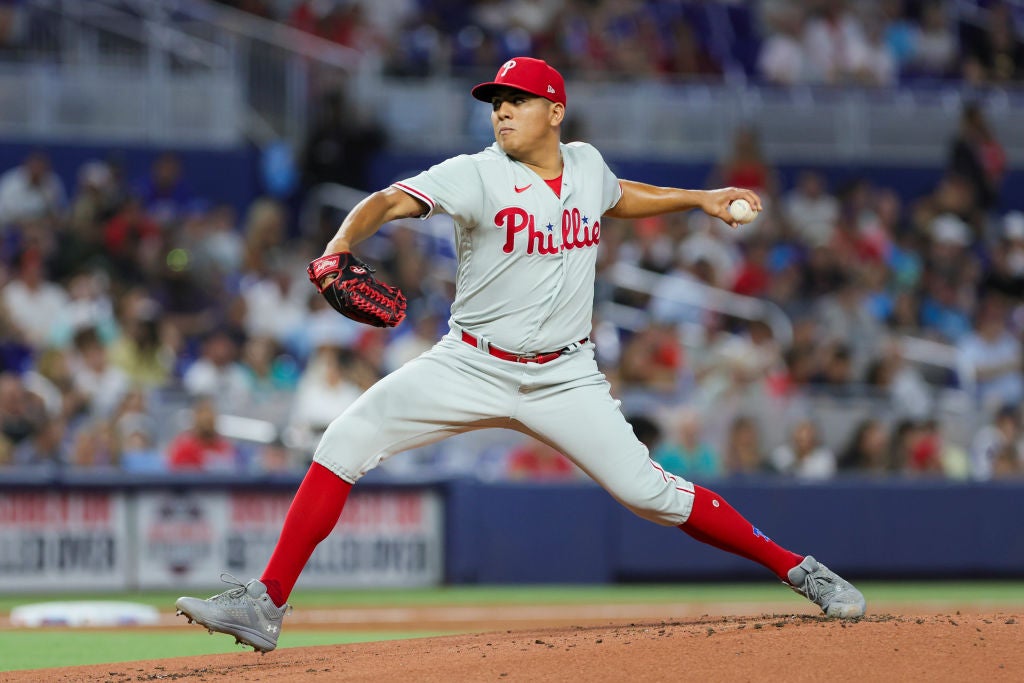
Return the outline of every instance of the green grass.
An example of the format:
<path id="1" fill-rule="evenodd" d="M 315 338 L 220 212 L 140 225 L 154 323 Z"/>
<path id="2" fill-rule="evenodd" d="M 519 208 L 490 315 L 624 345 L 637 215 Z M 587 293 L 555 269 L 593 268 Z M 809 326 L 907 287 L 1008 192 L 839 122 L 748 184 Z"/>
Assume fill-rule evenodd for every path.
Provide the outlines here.
<path id="1" fill-rule="evenodd" d="M 297 609 L 312 608 L 424 606 L 634 603 L 789 603 L 803 600 L 770 581 L 764 583 L 583 586 L 480 586 L 415 589 L 379 589 L 341 590 L 299 589 L 290 600 Z M 0 631 L 0 671 L 242 651 L 226 637 L 210 636 L 196 629 L 154 631 L 145 628 L 127 632 L 62 629 Z M 974 582 L 857 582 L 874 610 L 885 610 L 885 603 L 936 605 L 978 605 L 1000 610 L 1024 610 L 1024 581 L 978 581 Z M 6 614 L 17 605 L 56 600 L 124 600 L 148 604 L 170 613 L 177 593 L 149 592 L 141 593 L 91 594 L 0 595 L 0 614 Z M 438 635 L 438 632 L 397 632 L 307 631 L 296 627 L 282 634 L 280 647 L 335 644 Z M 186 591 L 203 597 L 211 591 Z"/>
<path id="2" fill-rule="evenodd" d="M 178 632 L 168 631 L 152 632 L 66 631 L 12 631 L 0 632 L 0 671 L 5 671 L 118 662 L 185 656 L 250 651 L 234 644 L 230 638 L 217 634 L 212 636 L 200 631 Z M 433 636 L 442 633 L 430 631 L 390 632 L 355 632 L 305 631 L 296 629 L 282 634 L 279 647 L 297 647 L 388 640 Z"/>

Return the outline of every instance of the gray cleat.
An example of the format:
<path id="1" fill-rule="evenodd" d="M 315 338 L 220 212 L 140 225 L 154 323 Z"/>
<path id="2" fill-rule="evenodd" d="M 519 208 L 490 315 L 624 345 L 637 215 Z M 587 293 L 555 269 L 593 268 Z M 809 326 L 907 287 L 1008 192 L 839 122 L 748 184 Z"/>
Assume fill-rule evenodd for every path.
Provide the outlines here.
<path id="1" fill-rule="evenodd" d="M 232 635 L 239 642 L 246 644 L 263 653 L 276 649 L 284 615 L 290 611 L 290 606 L 277 607 L 267 593 L 265 585 L 255 578 L 244 584 L 232 575 L 223 572 L 221 579 L 226 583 L 233 584 L 233 588 L 207 599 L 180 597 L 176 602 L 177 614 L 187 616 L 190 624 L 193 620 L 210 630 Z"/>
<path id="2" fill-rule="evenodd" d="M 788 572 L 790 587 L 822 608 L 827 616 L 847 619 L 858 618 L 864 615 L 866 610 L 866 602 L 862 593 L 849 583 L 810 556 L 806 556 L 802 562 Z"/>

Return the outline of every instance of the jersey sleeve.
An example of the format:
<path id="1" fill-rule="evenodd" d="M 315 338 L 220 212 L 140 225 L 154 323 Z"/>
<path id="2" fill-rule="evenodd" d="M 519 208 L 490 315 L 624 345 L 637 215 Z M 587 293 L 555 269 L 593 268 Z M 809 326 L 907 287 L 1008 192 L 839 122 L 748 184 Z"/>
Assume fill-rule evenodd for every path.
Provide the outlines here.
<path id="1" fill-rule="evenodd" d="M 426 219 L 436 213 L 444 213 L 450 216 L 460 225 L 468 227 L 478 225 L 482 212 L 483 194 L 482 183 L 477 165 L 472 158 L 466 155 L 461 155 L 446 160 L 411 178 L 393 183 L 392 186 L 403 191 L 426 204 L 428 209 L 420 218 Z"/>
<path id="2" fill-rule="evenodd" d="M 599 158 L 602 171 L 602 178 L 601 182 L 602 188 L 602 215 L 617 204 L 621 197 L 622 193 L 621 186 L 617 177 L 608 166 L 598 151 L 597 153 Z"/>

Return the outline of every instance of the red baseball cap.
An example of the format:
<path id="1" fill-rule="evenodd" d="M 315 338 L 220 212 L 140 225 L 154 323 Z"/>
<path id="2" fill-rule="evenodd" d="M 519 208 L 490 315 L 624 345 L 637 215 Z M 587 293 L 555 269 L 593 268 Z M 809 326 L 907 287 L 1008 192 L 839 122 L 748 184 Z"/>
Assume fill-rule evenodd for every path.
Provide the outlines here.
<path id="1" fill-rule="evenodd" d="M 557 70 L 542 60 L 528 57 L 516 57 L 507 61 L 499 68 L 494 81 L 478 84 L 471 91 L 473 98 L 490 103 L 495 90 L 500 87 L 510 87 L 566 105 L 566 95 L 563 77 Z"/>

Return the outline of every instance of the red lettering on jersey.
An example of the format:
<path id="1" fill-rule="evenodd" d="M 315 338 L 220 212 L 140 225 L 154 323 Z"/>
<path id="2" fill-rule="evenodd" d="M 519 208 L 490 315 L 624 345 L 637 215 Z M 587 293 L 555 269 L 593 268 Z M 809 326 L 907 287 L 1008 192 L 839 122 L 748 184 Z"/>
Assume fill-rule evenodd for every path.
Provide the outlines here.
<path id="1" fill-rule="evenodd" d="M 510 207 L 501 210 L 494 216 L 494 224 L 498 227 L 504 227 L 506 231 L 506 241 L 503 247 L 503 252 L 508 254 L 513 252 L 514 244 L 514 235 L 528 226 L 532 226 L 534 222 L 533 217 L 523 209 L 518 207 Z M 528 253 L 531 253 L 528 248 Z"/>
<path id="2" fill-rule="evenodd" d="M 510 207 L 501 210 L 494 215 L 494 226 L 505 229 L 506 239 L 502 249 L 504 253 L 511 254 L 515 246 L 515 235 L 525 229 L 527 233 L 526 254 L 538 253 L 544 255 L 555 254 L 560 251 L 594 246 L 600 243 L 600 221 L 584 221 L 580 210 L 576 208 L 563 210 L 562 218 L 561 247 L 554 245 L 554 232 L 537 229 L 535 217 L 520 207 Z"/>
<path id="3" fill-rule="evenodd" d="M 534 248 L 536 242 L 538 254 L 553 254 L 559 252 L 553 243 L 553 232 L 545 233 L 536 229 L 534 217 L 531 214 L 529 224 L 527 253 L 532 255 Z"/>
<path id="4" fill-rule="evenodd" d="M 563 211 L 562 222 L 562 246 L 564 250 L 594 246 L 600 242 L 600 226 L 598 221 L 594 221 L 593 226 L 590 226 L 589 221 L 583 223 L 579 209 L 573 207 L 571 211 L 567 209 Z"/>

